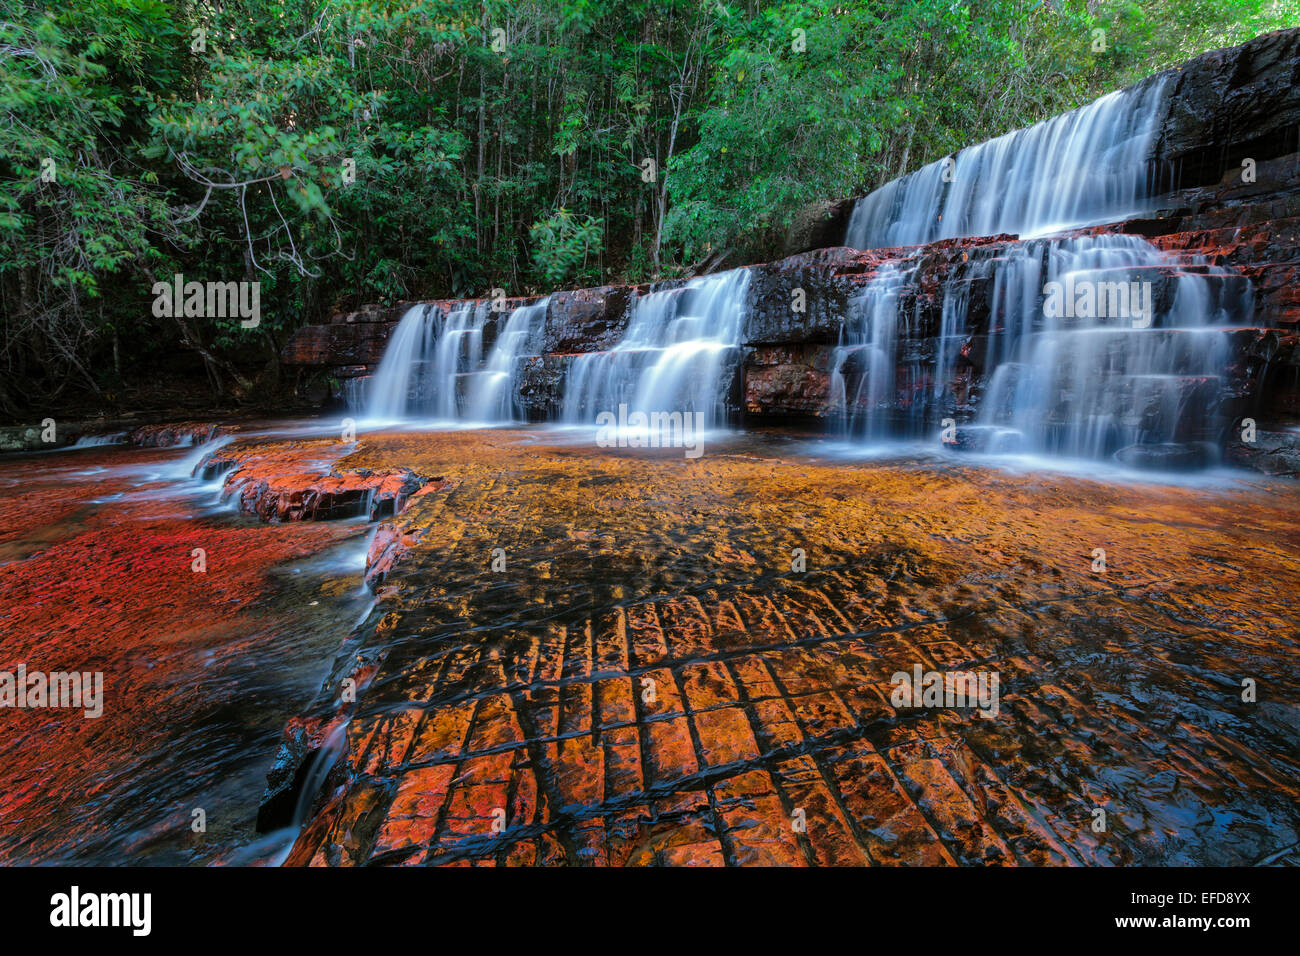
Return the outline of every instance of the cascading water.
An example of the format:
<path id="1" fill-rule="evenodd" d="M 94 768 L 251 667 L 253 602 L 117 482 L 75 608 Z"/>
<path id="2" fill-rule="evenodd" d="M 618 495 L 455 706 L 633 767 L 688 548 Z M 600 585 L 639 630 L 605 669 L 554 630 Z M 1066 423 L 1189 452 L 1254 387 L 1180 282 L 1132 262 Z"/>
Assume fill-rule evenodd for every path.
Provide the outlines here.
<path id="1" fill-rule="evenodd" d="M 873 440 L 931 435 L 941 422 L 970 421 L 959 444 L 991 451 L 1020 451 L 1096 460 L 1130 449 L 1198 444 L 1216 434 L 1221 375 L 1230 361 L 1230 323 L 1249 324 L 1252 299 L 1248 281 L 1198 260 L 1168 256 L 1136 236 L 1102 235 L 1027 242 L 962 266 L 944 285 L 940 313 L 910 281 L 910 257 L 882 269 L 849 311 L 832 366 L 832 408 L 841 412 L 850 438 Z M 855 204 L 845 243 L 860 248 L 918 245 L 945 238 L 1009 233 L 1031 238 L 1129 217 L 1149 204 L 1153 183 L 1152 150 L 1165 113 L 1167 80 L 1160 77 L 1058 117 L 969 148 L 888 184 Z M 970 322 L 972 289 L 981 289 L 979 321 Z"/>
<path id="2" fill-rule="evenodd" d="M 1249 320 L 1253 303 L 1249 283 L 1197 258 L 1177 261 L 1136 236 L 1110 235 L 1051 242 L 1045 260 L 1018 260 L 1001 272 L 995 294 L 988 356 L 995 364 L 981 408 L 980 424 L 1010 430 L 1026 449 L 1079 458 L 1103 458 L 1129 446 L 1151 446 L 1198 441 L 1213 436 L 1219 414 L 1220 376 L 1228 364 L 1230 323 Z M 1123 309 L 1124 293 L 1128 293 L 1129 309 Z"/>
<path id="3" fill-rule="evenodd" d="M 900 294 L 911 275 L 911 270 L 903 271 L 894 262 L 884 264 L 861 296 L 851 302 L 841 334 L 840 345 L 834 350 L 830 389 L 830 409 L 844 417 L 847 437 L 874 440 L 886 438 L 890 430 L 887 419 L 873 411 L 892 402 L 897 384 Z M 851 395 L 850 382 L 855 384 Z"/>
<path id="4" fill-rule="evenodd" d="M 514 379 L 519 357 L 526 352 L 545 318 L 548 299 L 516 309 L 498 325 L 496 339 L 484 361 L 484 336 L 493 315 L 490 302 L 468 303 L 444 315 L 438 306 L 416 305 L 407 311 L 396 327 L 376 373 L 367 384 L 366 394 L 351 399 L 365 409 L 368 418 L 384 421 L 415 417 L 436 421 L 460 420 L 480 424 L 504 423 L 514 419 Z"/>
<path id="5" fill-rule="evenodd" d="M 968 148 L 887 184 L 855 203 L 844 244 L 862 249 L 921 244 L 943 238 L 1011 233 L 1025 237 L 1045 235 L 1084 225 L 1121 219 L 1140 211 L 1151 190 L 1151 151 L 1164 114 L 1165 80 L 1157 79 L 1140 86 L 1109 94 L 1079 109 Z"/>
<path id="6" fill-rule="evenodd" d="M 1228 363 L 1231 323 L 1248 323 L 1253 299 L 1248 281 L 1194 257 L 1175 259 L 1135 235 L 1099 235 L 1030 242 L 964 268 L 945 285 L 937 335 L 923 326 L 924 313 L 918 300 L 908 305 L 909 272 L 892 263 L 883 267 L 851 309 L 833 363 L 832 406 L 843 413 L 848 435 L 858 440 L 932 435 L 943 418 L 966 418 L 978 406 L 976 425 L 964 429 L 967 444 L 989 451 L 1044 453 L 1073 458 L 1106 458 L 1129 446 L 1150 447 L 1202 441 L 1215 433 L 1221 374 Z M 979 282 L 989 285 L 987 323 L 969 321 L 970 289 Z M 974 403 L 976 362 L 988 372 L 983 395 Z"/>
<path id="7" fill-rule="evenodd" d="M 1041 237 L 966 260 L 947 279 L 936 302 L 932 283 L 921 282 L 922 254 L 908 252 L 883 267 L 847 313 L 832 363 L 830 403 L 856 441 L 931 436 L 941 421 L 961 422 L 970 447 L 1101 459 L 1129 447 L 1201 442 L 1214 435 L 1221 375 L 1230 358 L 1229 322 L 1242 323 L 1251 308 L 1248 282 L 1200 262 L 1172 258 L 1136 236 L 1110 235 L 1048 238 L 1064 230 L 1130 216 L 1149 202 L 1153 183 L 1152 150 L 1167 104 L 1167 80 L 1158 78 L 1056 118 L 967 149 L 889 184 L 856 204 L 847 243 L 863 248 L 922 244 L 943 238 L 1011 233 Z M 697 428 L 723 425 L 740 362 L 749 272 L 742 269 L 653 290 L 634 301 L 625 335 L 612 350 L 573 357 L 565 381 L 561 418 L 569 424 L 598 424 L 605 413 L 642 417 L 695 412 Z M 400 321 L 364 404 L 370 417 L 494 423 L 513 420 L 520 358 L 540 350 L 534 338 L 548 311 L 545 300 L 493 321 L 487 303 L 465 305 L 448 314 L 433 306 L 415 306 Z M 1103 288 L 1099 296 L 1150 296 L 1144 320 L 1090 308 L 1052 310 L 1048 286 L 1061 283 Z"/>
<path id="8" fill-rule="evenodd" d="M 621 341 L 610 351 L 579 356 L 573 360 L 565 392 L 563 419 L 574 424 L 592 423 L 601 412 L 614 412 L 623 404 L 632 412 L 653 413 L 696 412 L 704 429 L 723 425 L 727 393 L 740 351 L 749 274 L 744 268 L 692 280 L 681 287 L 653 291 L 633 303 L 630 323 Z"/>
<path id="9" fill-rule="evenodd" d="M 408 309 L 392 333 L 379 368 L 366 384 L 363 394 L 351 396 L 351 400 L 365 409 L 368 416 L 380 420 L 402 419 L 410 412 L 412 391 L 421 376 L 439 332 L 441 312 L 434 307 L 418 304 Z"/>
<path id="10" fill-rule="evenodd" d="M 516 420 L 515 379 L 519 357 L 534 351 L 532 346 L 544 322 L 549 302 L 548 298 L 536 303 L 515 309 L 499 332 L 483 369 L 477 373 L 470 387 L 466 418 L 471 422 L 488 423 L 512 422 Z"/>
<path id="11" fill-rule="evenodd" d="M 945 289 L 939 324 L 933 331 L 925 327 L 914 292 L 915 262 L 886 262 L 861 295 L 850 303 L 838 347 L 833 351 L 829 408 L 842 419 L 844 436 L 853 440 L 878 441 L 927 434 L 940 413 L 949 414 L 958 401 L 951 384 L 967 334 L 970 282 L 953 282 Z"/>
<path id="12" fill-rule="evenodd" d="M 482 358 L 484 325 L 491 313 L 489 304 L 485 302 L 459 308 L 448 314 L 440 333 L 437 337 L 424 406 L 417 410 L 438 420 L 452 420 L 458 418 L 462 394 L 462 383 L 460 376 L 472 373 L 479 368 Z"/>

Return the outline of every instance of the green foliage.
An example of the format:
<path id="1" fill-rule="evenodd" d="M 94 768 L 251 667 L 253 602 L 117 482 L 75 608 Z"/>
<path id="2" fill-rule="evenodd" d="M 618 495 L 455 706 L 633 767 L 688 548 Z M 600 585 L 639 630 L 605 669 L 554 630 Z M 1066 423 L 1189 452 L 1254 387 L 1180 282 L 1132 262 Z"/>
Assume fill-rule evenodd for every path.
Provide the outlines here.
<path id="1" fill-rule="evenodd" d="M 580 221 L 568 209 L 561 208 L 548 218 L 531 226 L 530 235 L 534 248 L 533 259 L 539 272 L 549 285 L 555 286 L 575 276 L 587 274 L 585 270 L 592 256 L 600 252 L 602 241 L 602 224 L 589 216 Z"/>
<path id="2" fill-rule="evenodd" d="M 110 281 L 114 276 L 166 257 L 165 245 L 170 237 L 168 198 L 154 171 L 140 165 L 133 147 L 140 116 L 158 83 L 176 82 L 178 75 L 153 46 L 154 40 L 178 35 L 166 6 L 156 2 L 127 3 L 93 0 L 76 8 L 34 16 L 8 2 L 0 6 L 0 278 L 0 406 L 12 406 L 28 393 L 58 395 L 74 380 L 94 390 L 104 378 L 92 366 L 90 355 L 143 309 L 144 300 Z"/>
<path id="3" fill-rule="evenodd" d="M 667 235 L 681 245 L 686 260 L 696 259 L 714 248 L 748 240 L 762 246 L 798 206 L 812 199 L 844 194 L 849 185 L 864 180 L 890 126 L 900 121 L 907 98 L 896 93 L 897 65 L 871 58 L 863 39 L 889 29 L 892 22 L 863 7 L 842 14 L 830 0 L 812 3 L 784 4 L 745 24 L 722 52 L 712 82 L 711 99 L 697 117 L 698 141 L 675 159 L 669 170 L 674 205 L 668 216 Z"/>

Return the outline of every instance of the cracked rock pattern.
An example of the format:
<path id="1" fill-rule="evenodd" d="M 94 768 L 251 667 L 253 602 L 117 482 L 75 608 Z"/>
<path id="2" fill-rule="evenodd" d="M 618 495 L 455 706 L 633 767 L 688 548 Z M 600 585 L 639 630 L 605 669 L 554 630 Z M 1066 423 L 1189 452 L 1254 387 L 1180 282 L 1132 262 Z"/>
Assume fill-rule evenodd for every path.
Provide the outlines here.
<path id="1" fill-rule="evenodd" d="M 1264 482 L 1217 487 L 1119 486 L 1059 475 L 1015 475 L 935 463 L 844 465 L 793 454 L 787 441 L 752 436 L 714 447 L 699 461 L 617 454 L 505 431 L 367 437 L 340 468 L 403 469 L 439 479 L 388 525 L 377 609 L 346 645 L 322 694 L 346 740 L 287 862 L 294 864 L 625 865 L 1216 864 L 1293 861 L 1300 828 L 1296 642 L 1300 564 L 1296 503 Z M 893 674 L 921 670 L 997 673 L 1001 695 L 994 718 L 969 708 L 899 706 Z M 340 703 L 334 681 L 359 674 L 356 703 Z M 1243 702 L 1243 679 L 1255 681 L 1257 701 Z M 1096 548 L 1106 550 L 1106 571 L 1094 570 Z"/>

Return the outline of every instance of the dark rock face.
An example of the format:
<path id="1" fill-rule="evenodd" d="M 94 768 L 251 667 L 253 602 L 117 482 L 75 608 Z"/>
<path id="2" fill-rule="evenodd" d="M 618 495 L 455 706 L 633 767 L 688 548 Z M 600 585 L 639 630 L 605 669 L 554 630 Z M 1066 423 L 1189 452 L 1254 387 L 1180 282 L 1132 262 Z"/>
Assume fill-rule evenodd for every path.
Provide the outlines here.
<path id="1" fill-rule="evenodd" d="M 1179 188 L 1218 183 L 1225 173 L 1239 172 L 1243 159 L 1266 160 L 1296 152 L 1300 118 L 1300 30 L 1287 30 L 1262 36 L 1240 47 L 1211 51 L 1164 75 L 1177 78 L 1169 99 L 1168 113 L 1156 144 L 1154 159 L 1170 187 Z"/>
<path id="2" fill-rule="evenodd" d="M 842 241 L 852 209 L 853 199 L 814 202 L 802 208 L 795 214 L 785 240 L 784 255 L 791 256 L 808 251 L 837 245 Z"/>
<path id="3" fill-rule="evenodd" d="M 1257 432 L 1251 442 L 1237 440 L 1228 444 L 1226 457 L 1229 462 L 1272 475 L 1292 477 L 1300 476 L 1300 431 L 1293 430 L 1282 432 Z"/>
<path id="4" fill-rule="evenodd" d="M 561 353 L 602 351 L 613 347 L 618 341 L 626 327 L 634 289 L 624 286 L 607 286 L 598 288 L 559 292 L 551 296 L 545 322 L 543 353 Z"/>
<path id="5" fill-rule="evenodd" d="M 751 416 L 807 416 L 820 417 L 826 414 L 832 347 L 822 344 L 757 345 L 748 352 L 744 373 L 744 411 Z"/>
<path id="6" fill-rule="evenodd" d="M 802 254 L 776 262 L 751 267 L 745 344 L 795 343 L 833 343 L 838 340 L 848 299 L 853 289 L 854 281 L 836 276 L 836 268 L 842 266 L 856 267 L 879 259 L 840 246 Z"/>
<path id="7" fill-rule="evenodd" d="M 549 354 L 525 357 L 521 361 L 521 366 L 517 373 L 517 404 L 526 420 L 531 421 L 555 420 L 561 416 L 563 388 L 572 356 L 565 354 Z"/>
<path id="8" fill-rule="evenodd" d="M 297 330 L 283 351 L 282 358 L 286 364 L 301 366 L 362 365 L 379 363 L 397 319 L 387 322 L 348 323 L 336 321 L 326 325 L 309 325 Z"/>

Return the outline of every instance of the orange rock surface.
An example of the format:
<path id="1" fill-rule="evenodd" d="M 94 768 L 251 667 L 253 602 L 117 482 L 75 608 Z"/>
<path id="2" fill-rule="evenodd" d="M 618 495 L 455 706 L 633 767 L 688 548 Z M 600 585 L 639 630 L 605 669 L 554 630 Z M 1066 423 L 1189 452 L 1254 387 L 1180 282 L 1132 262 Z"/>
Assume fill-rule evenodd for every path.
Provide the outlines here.
<path id="1" fill-rule="evenodd" d="M 375 537 L 380 603 L 329 680 L 373 666 L 353 704 L 327 682 L 335 726 L 347 725 L 344 750 L 289 858 L 289 863 L 698 865 L 1251 863 L 1294 855 L 1300 828 L 1300 763 L 1295 742 L 1300 604 L 1300 506 L 1289 487 L 1261 481 L 1183 487 L 1004 472 L 949 464 L 814 461 L 785 440 L 752 437 L 713 447 L 698 461 L 560 444 L 542 431 L 368 435 L 335 469 L 401 470 L 436 479 Z M 970 708 L 897 706 L 893 674 L 922 670 L 997 673 L 1001 684 L 997 717 L 984 718 Z M 1247 679 L 1259 696 L 1242 700 Z"/>

